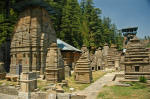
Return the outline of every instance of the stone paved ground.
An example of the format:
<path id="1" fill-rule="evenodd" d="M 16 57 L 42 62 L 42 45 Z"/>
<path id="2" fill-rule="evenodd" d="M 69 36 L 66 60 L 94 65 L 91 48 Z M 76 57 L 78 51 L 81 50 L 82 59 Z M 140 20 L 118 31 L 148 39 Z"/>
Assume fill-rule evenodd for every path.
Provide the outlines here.
<path id="1" fill-rule="evenodd" d="M 82 91 L 76 92 L 73 94 L 80 94 L 88 96 L 87 97 L 87 99 L 96 99 L 97 96 L 99 92 L 102 88 L 104 85 L 111 85 L 111 84 L 115 82 L 113 81 L 112 81 L 114 77 L 117 72 L 112 72 L 114 73 L 108 73 L 99 79 L 95 82 L 90 85 L 90 86 L 86 88 Z M 0 99 L 15 99 L 18 97 L 11 95 L 12 96 L 8 95 L 2 94 L 0 92 Z"/>
<path id="2" fill-rule="evenodd" d="M 95 82 L 90 85 L 90 86 L 86 88 L 82 91 L 76 92 L 74 93 L 82 94 L 87 96 L 87 99 L 96 99 L 97 96 L 99 92 L 102 88 L 104 85 L 108 85 L 112 83 L 114 81 L 112 81 L 116 73 L 117 72 L 112 72 L 114 73 L 108 73 L 99 79 Z"/>
<path id="3" fill-rule="evenodd" d="M 17 99 L 17 96 L 13 95 L 9 95 L 3 94 L 0 93 L 0 99 Z"/>

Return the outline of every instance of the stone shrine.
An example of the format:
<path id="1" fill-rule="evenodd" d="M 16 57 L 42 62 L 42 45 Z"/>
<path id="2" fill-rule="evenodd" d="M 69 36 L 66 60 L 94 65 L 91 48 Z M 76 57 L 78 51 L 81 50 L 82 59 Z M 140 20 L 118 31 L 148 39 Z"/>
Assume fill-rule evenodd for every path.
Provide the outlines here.
<path id="1" fill-rule="evenodd" d="M 18 72 L 17 68 L 19 65 L 22 66 L 22 72 L 36 71 L 40 71 L 41 74 L 44 74 L 45 69 L 46 65 L 46 59 L 48 48 L 49 48 L 51 43 L 56 43 L 56 34 L 52 26 L 52 23 L 51 23 L 49 14 L 47 9 L 46 6 L 42 6 L 45 5 L 47 5 L 41 0 L 33 0 L 30 2 L 27 0 L 25 1 L 20 1 L 17 7 L 19 6 L 18 10 L 22 9 L 21 10 L 19 16 L 19 18 L 17 23 L 15 26 L 14 33 L 12 34 L 11 45 L 11 49 L 10 53 L 11 57 L 10 72 L 12 74 L 16 74 L 16 72 Z"/>
<path id="2" fill-rule="evenodd" d="M 102 57 L 103 59 L 102 54 L 102 50 L 103 49 L 99 48 L 95 51 L 94 57 L 91 63 L 92 72 L 93 71 L 102 70 L 103 69 L 102 62 Z"/>
<path id="3" fill-rule="evenodd" d="M 142 44 L 139 39 L 135 36 L 132 40 L 131 38 L 127 46 L 127 50 L 126 50 L 124 63 L 125 67 L 125 78 L 128 79 L 139 79 L 140 76 L 143 76 L 147 78 L 148 79 L 150 79 L 150 58 L 149 53 Z"/>
<path id="4" fill-rule="evenodd" d="M 118 50 L 116 45 L 112 44 L 110 48 L 106 43 L 102 51 L 102 55 L 103 59 L 102 57 L 103 62 L 102 60 L 102 65 L 104 69 L 119 69 L 120 67 L 120 61 L 121 55 L 119 51 Z"/>
<path id="5" fill-rule="evenodd" d="M 60 48 L 59 50 L 56 43 L 52 43 L 50 48 L 48 50 L 46 61 L 46 80 L 52 82 L 56 83 L 57 82 L 61 82 L 59 81 L 64 80 L 64 63 L 60 52 Z"/>
<path id="6" fill-rule="evenodd" d="M 79 83 L 91 83 L 92 81 L 92 72 L 90 64 L 89 53 L 89 52 L 86 46 L 83 46 L 81 50 L 82 50 L 82 54 L 78 61 L 77 62 L 75 66 L 75 80 Z"/>

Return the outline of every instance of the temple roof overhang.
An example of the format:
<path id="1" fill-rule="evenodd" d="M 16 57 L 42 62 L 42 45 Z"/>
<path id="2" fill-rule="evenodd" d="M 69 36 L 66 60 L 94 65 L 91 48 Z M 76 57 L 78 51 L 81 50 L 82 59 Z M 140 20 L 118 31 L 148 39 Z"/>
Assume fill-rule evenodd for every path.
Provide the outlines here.
<path id="1" fill-rule="evenodd" d="M 58 47 L 59 48 L 63 51 L 71 51 L 78 52 L 82 52 L 82 51 L 76 48 L 65 42 L 59 39 L 57 39 L 57 43 Z"/>
<path id="2" fill-rule="evenodd" d="M 47 3 L 42 0 L 24 0 L 22 1 L 21 1 L 15 4 L 13 7 L 15 11 L 20 12 L 24 10 L 25 8 L 30 7 L 39 6 L 43 8 L 45 8 L 45 10 L 47 10 L 49 14 L 56 13 L 52 7 Z"/>

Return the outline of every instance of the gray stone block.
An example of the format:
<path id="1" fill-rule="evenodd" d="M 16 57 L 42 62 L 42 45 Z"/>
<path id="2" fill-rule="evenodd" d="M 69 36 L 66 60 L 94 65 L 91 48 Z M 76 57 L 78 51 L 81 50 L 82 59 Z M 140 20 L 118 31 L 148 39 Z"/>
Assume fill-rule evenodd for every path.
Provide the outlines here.
<path id="1" fill-rule="evenodd" d="M 52 94 L 48 94 L 48 99 L 56 99 L 56 94 L 54 94 L 50 93 Z"/>
<path id="2" fill-rule="evenodd" d="M 58 93 L 57 95 L 57 99 L 71 99 L 71 95 L 66 93 L 67 94 L 63 93 Z"/>

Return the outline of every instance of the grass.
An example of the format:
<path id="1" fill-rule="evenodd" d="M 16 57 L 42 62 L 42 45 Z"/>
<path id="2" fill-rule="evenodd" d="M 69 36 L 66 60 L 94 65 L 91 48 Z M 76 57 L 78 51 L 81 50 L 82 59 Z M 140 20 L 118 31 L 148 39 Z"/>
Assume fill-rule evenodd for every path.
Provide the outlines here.
<path id="1" fill-rule="evenodd" d="M 45 88 L 48 84 L 51 84 L 49 82 L 42 80 L 37 80 L 37 87 L 42 91 L 46 91 Z"/>
<path id="2" fill-rule="evenodd" d="M 0 85 L 4 84 L 4 82 L 6 86 L 11 85 L 16 86 L 17 84 L 17 82 L 13 82 L 5 80 L 0 80 Z"/>
<path id="3" fill-rule="evenodd" d="M 76 92 L 77 91 L 82 90 L 89 86 L 91 84 L 84 84 L 76 83 L 76 81 L 74 79 L 74 74 L 70 77 L 66 78 L 67 81 L 68 79 L 68 87 L 66 87 L 62 88 L 66 91 L 64 92 L 70 92 L 69 88 L 74 88 Z M 93 82 L 94 82 L 105 74 L 107 73 L 100 71 L 96 71 L 92 73 L 93 77 Z"/>
<path id="4" fill-rule="evenodd" d="M 116 86 L 111 86 L 109 87 L 105 86 L 102 90 L 97 97 L 97 99 L 150 99 L 150 85 L 144 83 L 136 82 L 128 82 L 133 86 L 128 87 Z"/>

